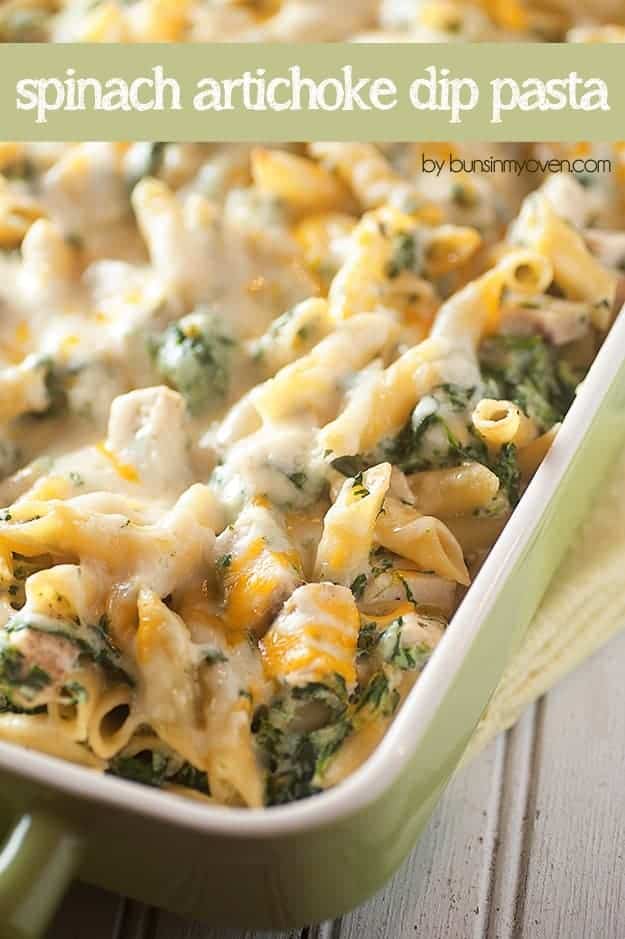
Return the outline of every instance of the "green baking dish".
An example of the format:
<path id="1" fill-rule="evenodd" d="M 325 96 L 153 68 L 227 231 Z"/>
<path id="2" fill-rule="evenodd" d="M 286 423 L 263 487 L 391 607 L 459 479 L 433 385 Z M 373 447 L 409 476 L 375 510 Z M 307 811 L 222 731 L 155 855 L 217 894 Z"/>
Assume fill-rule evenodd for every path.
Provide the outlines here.
<path id="1" fill-rule="evenodd" d="M 73 876 L 175 911 L 210 920 L 215 925 L 286 928 L 330 918 L 355 906 L 383 885 L 409 852 L 459 760 L 511 654 L 516 647 L 625 433 L 625 313 L 621 313 L 581 388 L 555 442 L 452 621 L 429 664 L 376 752 L 359 770 L 333 790 L 299 803 L 262 810 L 243 810 L 206 806 L 87 770 L 10 744 L 0 743 L 0 813 L 8 829 L 0 856 L 0 939 L 34 939 L 42 933 L 68 882 Z"/>

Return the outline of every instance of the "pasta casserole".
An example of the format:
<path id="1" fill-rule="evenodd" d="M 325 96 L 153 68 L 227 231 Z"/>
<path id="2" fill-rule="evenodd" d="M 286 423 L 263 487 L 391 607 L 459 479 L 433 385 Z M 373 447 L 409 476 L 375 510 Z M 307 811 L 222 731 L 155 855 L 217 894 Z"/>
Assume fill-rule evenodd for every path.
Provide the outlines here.
<path id="1" fill-rule="evenodd" d="M 618 308 L 625 254 L 619 175 L 587 178 L 563 172 L 529 193 L 527 181 L 476 174 L 425 176 L 418 171 L 422 154 L 443 151 L 442 145 L 316 143 L 287 146 L 87 143 L 0 145 L 0 304 L 0 670 L 0 737 L 111 774 L 202 800 L 254 807 L 286 803 L 320 792 L 345 778 L 372 753 L 438 644 L 457 605 L 548 449 Z"/>

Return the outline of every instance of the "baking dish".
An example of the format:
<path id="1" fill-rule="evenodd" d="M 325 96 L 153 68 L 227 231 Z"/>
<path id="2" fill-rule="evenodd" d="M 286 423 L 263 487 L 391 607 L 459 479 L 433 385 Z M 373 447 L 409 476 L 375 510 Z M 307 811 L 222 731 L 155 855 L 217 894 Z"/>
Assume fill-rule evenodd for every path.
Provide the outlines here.
<path id="1" fill-rule="evenodd" d="M 455 767 L 509 659 L 516 647 L 625 433 L 625 312 L 621 312 L 584 382 L 556 440 L 453 619 L 430 662 L 376 752 L 360 769 L 333 790 L 299 803 L 262 810 L 234 809 L 202 805 L 0 742 L 0 811 L 8 829 L 0 856 L 0 938 L 33 939 L 41 935 L 68 882 L 77 873 L 84 880 L 184 914 L 208 919 L 215 925 L 286 928 L 330 918 L 355 906 L 384 884 L 410 850 Z"/>

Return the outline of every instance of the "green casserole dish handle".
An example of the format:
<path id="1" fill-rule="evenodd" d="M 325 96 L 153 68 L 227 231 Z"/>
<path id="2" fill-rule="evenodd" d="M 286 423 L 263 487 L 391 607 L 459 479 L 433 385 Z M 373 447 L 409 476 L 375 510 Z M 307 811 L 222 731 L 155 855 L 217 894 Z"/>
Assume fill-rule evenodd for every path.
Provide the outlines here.
<path id="1" fill-rule="evenodd" d="M 13 825 L 0 848 L 0 939 L 41 939 L 67 887 L 74 876 L 82 853 L 82 840 L 64 824 L 45 812 L 33 811 L 22 815 Z"/>

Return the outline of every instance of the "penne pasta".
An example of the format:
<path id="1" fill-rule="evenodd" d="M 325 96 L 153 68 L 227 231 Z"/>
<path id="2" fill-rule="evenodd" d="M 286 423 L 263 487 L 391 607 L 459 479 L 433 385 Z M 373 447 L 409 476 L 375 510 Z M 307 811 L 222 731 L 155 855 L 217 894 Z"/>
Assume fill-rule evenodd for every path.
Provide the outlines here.
<path id="1" fill-rule="evenodd" d="M 105 692 L 98 698 L 90 715 L 87 730 L 87 740 L 92 751 L 103 760 L 109 759 L 125 747 L 141 722 L 135 711 L 132 692 L 128 688 L 116 687 Z"/>
<path id="2" fill-rule="evenodd" d="M 391 465 L 386 463 L 370 469 L 361 475 L 345 480 L 332 506 L 325 515 L 323 531 L 317 552 L 314 575 L 319 582 L 327 580 L 349 586 L 366 570 L 378 519 L 383 508 L 390 481 Z"/>
<path id="3" fill-rule="evenodd" d="M 547 452 L 604 338 L 622 294 L 623 204 L 619 188 L 621 145 L 500 145 L 486 153 L 480 144 L 343 143 L 239 144 L 140 142 L 0 143 L 0 306 L 0 738 L 205 804 L 258 808 L 308 798 L 340 781 L 372 753 L 428 663 L 472 580 Z M 0 3 L 0 38 L 117 41 L 312 39 L 510 39 L 539 28 L 557 40 L 575 18 L 518 3 L 353 1 L 329 15 L 322 0 L 249 3 L 143 0 L 130 4 L 39 3 L 14 36 L 27 0 Z M 618 167 L 613 174 L 554 173 L 539 189 L 523 175 L 495 172 L 496 160 L 601 158 L 608 152 Z"/>
<path id="4" fill-rule="evenodd" d="M 347 204 L 347 193 L 337 177 L 321 165 L 306 158 L 285 151 L 256 148 L 251 155 L 251 170 L 254 183 L 258 189 L 284 201 L 293 212 L 300 213 L 324 210 L 339 210 Z"/>
<path id="5" fill-rule="evenodd" d="M 422 515 L 391 497 L 385 501 L 384 511 L 377 520 L 375 534 L 380 544 L 397 554 L 412 561 L 421 571 L 431 571 L 440 576 L 465 585 L 470 582 L 460 546 L 446 525 L 435 517 Z"/>
<path id="6" fill-rule="evenodd" d="M 586 247 L 581 235 L 557 215 L 546 198 L 538 194 L 528 198 L 517 222 L 517 231 L 522 233 L 523 240 L 549 259 L 553 266 L 555 280 L 571 300 L 587 300 L 593 304 L 593 323 L 604 331 L 610 323 L 616 286 L 616 276 L 596 261 Z"/>
<path id="7" fill-rule="evenodd" d="M 488 446 L 497 449 L 509 443 L 522 447 L 526 445 L 537 436 L 537 430 L 532 420 L 525 415 L 519 407 L 512 402 L 483 398 L 477 405 L 473 412 L 472 417 L 473 424 L 477 432 L 486 442 Z"/>
<path id="8" fill-rule="evenodd" d="M 556 424 L 549 430 L 534 439 L 524 446 L 520 448 L 518 455 L 518 460 L 520 469 L 524 477 L 528 479 L 532 476 L 546 455 L 555 439 L 560 425 Z"/>
<path id="9" fill-rule="evenodd" d="M 364 314 L 352 318 L 321 342 L 307 355 L 286 366 L 274 377 L 259 387 L 253 397 L 254 403 L 263 420 L 284 419 L 301 411 L 311 410 L 315 414 L 336 408 L 336 398 L 342 382 L 391 345 L 396 332 L 391 321 L 386 317 L 376 314 Z"/>
<path id="10" fill-rule="evenodd" d="M 91 769 L 104 769 L 105 763 L 86 747 L 73 741 L 66 736 L 54 732 L 54 726 L 44 714 L 31 715 L 6 713 L 0 715 L 0 739 L 48 754 Z"/>
<path id="11" fill-rule="evenodd" d="M 487 509 L 499 493 L 500 483 L 498 477 L 481 463 L 473 462 L 454 467 L 419 472 L 408 477 L 408 482 L 417 509 L 424 514 L 438 516 L 469 515 L 479 510 Z"/>

